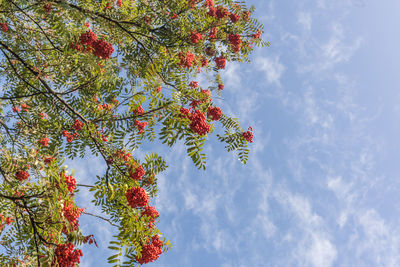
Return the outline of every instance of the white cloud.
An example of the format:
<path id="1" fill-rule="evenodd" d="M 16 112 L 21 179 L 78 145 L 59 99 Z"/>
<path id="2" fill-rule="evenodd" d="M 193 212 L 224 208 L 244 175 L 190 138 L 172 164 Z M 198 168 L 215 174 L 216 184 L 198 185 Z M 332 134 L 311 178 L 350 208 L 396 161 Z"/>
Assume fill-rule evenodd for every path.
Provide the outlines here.
<path id="1" fill-rule="evenodd" d="M 332 266 L 337 256 L 337 251 L 330 241 L 318 235 L 314 234 L 313 236 L 312 234 L 312 244 L 311 246 L 306 253 L 308 261 L 314 266 L 317 267 L 325 267 Z"/>
<path id="2" fill-rule="evenodd" d="M 241 68 L 239 64 L 235 62 L 229 62 L 231 63 L 227 64 L 226 69 L 222 74 L 223 79 L 225 86 L 225 88 L 232 88 L 233 90 L 237 90 L 242 88 L 241 81 L 241 75 L 240 77 L 241 72 Z"/>
<path id="3" fill-rule="evenodd" d="M 280 80 L 286 68 L 285 67 L 281 62 L 279 56 L 274 56 L 276 57 L 260 57 L 256 58 L 255 63 L 255 67 L 260 70 L 264 72 L 266 76 L 266 81 L 267 79 L 268 83 L 278 85 L 276 86 L 281 86 L 281 84 Z"/>
<path id="4" fill-rule="evenodd" d="M 297 20 L 300 25 L 307 31 L 310 31 L 312 26 L 312 20 L 311 13 L 302 11 L 298 13 L 298 17 Z"/>
<path id="5" fill-rule="evenodd" d="M 302 51 L 303 60 L 300 61 L 297 69 L 301 73 L 311 72 L 316 74 L 320 74 L 335 67 L 337 64 L 349 61 L 356 51 L 361 47 L 363 40 L 361 37 L 353 37 L 351 41 L 348 41 L 348 39 L 344 32 L 343 25 L 336 21 L 330 28 L 330 35 L 327 41 L 318 40 L 315 37 L 311 40 L 304 41 L 301 37 L 296 38 L 298 41 L 298 48 L 301 53 Z M 309 44 L 307 48 L 305 48 L 305 44 Z"/>

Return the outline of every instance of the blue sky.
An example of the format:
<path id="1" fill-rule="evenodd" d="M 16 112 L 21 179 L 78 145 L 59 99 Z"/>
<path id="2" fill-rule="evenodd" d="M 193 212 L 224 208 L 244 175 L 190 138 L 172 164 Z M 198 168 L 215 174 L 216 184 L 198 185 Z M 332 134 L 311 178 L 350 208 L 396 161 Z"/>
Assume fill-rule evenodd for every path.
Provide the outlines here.
<path id="1" fill-rule="evenodd" d="M 399 1 L 343 0 L 273 0 L 269 1 L 245 1 L 256 6 L 255 16 L 265 25 L 264 40 L 272 42 L 270 48 L 257 49 L 253 55 L 251 64 L 228 64 L 223 74 L 225 83 L 224 100 L 218 100 L 225 112 L 239 118 L 244 128 L 253 126 L 255 134 L 251 155 L 247 165 L 243 165 L 212 137 L 206 149 L 208 156 L 208 167 L 206 171 L 198 171 L 187 156 L 182 144 L 170 149 L 158 146 L 153 149 L 166 158 L 170 168 L 159 177 L 159 196 L 152 202 L 160 212 L 159 228 L 173 244 L 172 251 L 162 255 L 157 262 L 146 266 L 398 266 L 400 259 L 400 181 L 400 141 L 400 74 Z M 81 266 L 108 266 L 105 260 L 109 255 L 105 245 L 112 235 L 112 229 L 105 223 L 82 216 L 81 223 L 83 232 L 93 232 L 101 248 L 85 247 Z M 69 163 L 76 171 L 76 176 L 82 184 L 105 170 L 100 160 L 89 159 Z M 97 212 L 89 203 L 90 195 L 82 188 L 78 201 L 90 211 Z"/>

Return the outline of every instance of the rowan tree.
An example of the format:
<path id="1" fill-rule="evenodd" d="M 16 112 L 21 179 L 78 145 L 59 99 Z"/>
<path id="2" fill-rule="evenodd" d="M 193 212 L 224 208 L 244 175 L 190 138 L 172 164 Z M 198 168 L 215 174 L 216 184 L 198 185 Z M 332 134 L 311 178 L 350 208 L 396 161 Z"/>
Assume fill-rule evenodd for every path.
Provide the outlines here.
<path id="1" fill-rule="evenodd" d="M 233 61 L 249 61 L 248 57 L 254 45 L 270 45 L 259 39 L 264 28 L 250 15 L 255 8 L 247 8 L 244 3 L 224 0 L 4 0 L 0 2 L 0 73 L 2 89 L 0 95 L 0 171 L 2 179 L 0 186 L 1 266 L 74 266 L 80 262 L 81 246 L 97 243 L 92 233 L 83 233 L 79 227 L 79 217 L 84 214 L 102 218 L 118 229 L 109 247 L 113 252 L 108 261 L 118 266 L 132 266 L 156 260 L 162 252 L 170 248 L 169 243 L 156 227 L 159 214 L 149 201 L 157 194 L 157 174 L 167 169 L 167 162 L 155 153 L 158 145 L 165 144 L 171 147 L 179 141 L 187 147 L 187 153 L 198 168 L 205 169 L 206 159 L 201 150 L 208 136 L 215 131 L 228 151 L 236 151 L 241 162 L 246 162 L 249 153 L 248 143 L 253 141 L 252 129 L 242 129 L 237 120 L 226 115 L 211 99 L 221 98 L 224 86 L 219 72 Z M 105 175 L 97 177 L 95 184 L 82 184 L 65 165 L 64 161 L 92 155 L 102 158 L 106 167 Z M 74 198 L 79 192 L 79 187 L 88 187 L 93 194 L 92 202 L 101 209 L 101 214 L 90 214 L 75 204 Z M 155 142 L 154 151 L 140 159 L 135 153 L 143 142 Z"/>

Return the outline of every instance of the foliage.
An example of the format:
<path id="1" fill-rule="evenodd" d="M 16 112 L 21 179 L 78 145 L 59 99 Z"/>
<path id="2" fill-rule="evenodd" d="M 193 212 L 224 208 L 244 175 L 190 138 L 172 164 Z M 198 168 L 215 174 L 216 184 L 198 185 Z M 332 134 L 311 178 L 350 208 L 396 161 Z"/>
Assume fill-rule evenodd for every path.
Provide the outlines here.
<path id="1" fill-rule="evenodd" d="M 198 168 L 206 168 L 206 156 L 201 152 L 209 134 L 216 130 L 220 131 L 219 139 L 229 151 L 237 151 L 240 160 L 245 163 L 249 154 L 248 143 L 252 141 L 252 133 L 241 128 L 237 120 L 229 117 L 213 105 L 212 98 L 220 97 L 224 87 L 219 72 L 231 61 L 249 61 L 248 57 L 254 45 L 270 45 L 259 38 L 263 27 L 250 16 L 254 8 L 248 9 L 243 2 L 228 0 L 153 0 L 2 0 L 0 4 L 0 71 L 2 86 L 0 98 L 0 172 L 3 179 L 0 188 L 1 240 L 0 265 L 46 265 L 72 266 L 78 263 L 82 254 L 78 245 L 97 243 L 91 233 L 82 233 L 79 228 L 79 216 L 86 215 L 102 218 L 119 231 L 109 247 L 113 252 L 108 261 L 118 266 L 132 266 L 152 261 L 171 247 L 155 225 L 158 213 L 148 205 L 148 198 L 157 194 L 157 174 L 167 169 L 167 162 L 155 153 L 150 153 L 142 159 L 135 156 L 135 152 L 143 142 L 159 142 L 172 146 L 180 140 L 186 145 L 188 154 Z M 63 164 L 64 160 L 88 155 L 100 156 L 107 167 L 105 174 L 92 185 L 79 184 Z M 93 201 L 103 212 L 99 215 L 90 214 L 73 203 L 78 187 L 89 187 L 93 194 Z M 209 80 L 200 86 L 196 80 L 201 75 Z"/>

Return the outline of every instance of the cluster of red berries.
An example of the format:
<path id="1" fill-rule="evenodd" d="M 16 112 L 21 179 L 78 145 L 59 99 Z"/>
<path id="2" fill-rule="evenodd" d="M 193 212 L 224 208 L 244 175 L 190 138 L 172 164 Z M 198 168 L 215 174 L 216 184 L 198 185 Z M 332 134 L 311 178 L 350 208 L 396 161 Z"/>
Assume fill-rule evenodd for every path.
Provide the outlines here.
<path id="1" fill-rule="evenodd" d="M 47 164 L 51 163 L 55 158 L 51 156 L 46 156 L 48 157 L 44 157 L 43 160 L 44 163 Z"/>
<path id="2" fill-rule="evenodd" d="M 84 124 L 84 123 L 77 119 L 76 119 L 72 127 L 77 131 L 81 130 L 83 128 Z"/>
<path id="3" fill-rule="evenodd" d="M 97 105 L 97 110 L 103 110 L 107 111 L 107 112 L 112 110 L 114 106 L 112 104 L 108 104 L 104 103 L 106 104 L 99 105 L 101 104 Z"/>
<path id="4" fill-rule="evenodd" d="M 43 5 L 44 10 L 48 13 L 50 13 L 52 10 L 52 4 L 51 3 L 47 3 Z"/>
<path id="5" fill-rule="evenodd" d="M 55 255 L 55 259 L 60 267 L 72 267 L 76 266 L 77 263 L 80 263 L 80 257 L 84 255 L 80 249 L 74 249 L 74 245 L 73 243 L 69 243 L 67 244 L 58 244 L 56 248 L 54 253 Z M 54 261 L 53 264 L 55 263 Z"/>
<path id="6" fill-rule="evenodd" d="M 253 134 L 252 130 L 253 131 L 252 127 L 250 127 L 249 126 L 248 131 L 242 133 L 243 138 L 249 142 L 252 143 L 253 141 Z"/>
<path id="7" fill-rule="evenodd" d="M 150 222 L 153 223 L 154 223 L 155 219 L 160 216 L 159 215 L 158 211 L 153 207 L 151 206 L 146 206 L 142 212 L 141 211 L 141 216 L 148 216 L 150 218 Z"/>
<path id="8" fill-rule="evenodd" d="M 27 112 L 30 107 L 31 106 L 26 105 L 28 104 L 23 103 L 22 105 L 21 103 L 21 107 L 23 111 Z"/>
<path id="9" fill-rule="evenodd" d="M 180 111 L 184 117 L 188 118 L 191 122 L 189 126 L 192 131 L 200 135 L 204 135 L 208 133 L 209 132 L 211 127 L 207 123 L 205 114 L 199 110 L 194 109 L 194 110 L 187 109 L 182 107 L 181 107 Z"/>
<path id="10" fill-rule="evenodd" d="M 256 33 L 252 35 L 253 38 L 258 39 L 261 37 L 261 31 L 259 28 Z"/>
<path id="11" fill-rule="evenodd" d="M 140 264 L 143 264 L 147 263 L 152 262 L 158 258 L 161 253 L 162 255 L 162 249 L 163 242 L 160 240 L 158 235 L 156 235 L 152 237 L 151 242 L 145 245 L 143 245 L 141 253 L 141 257 L 139 258 L 136 256 L 135 260 Z"/>
<path id="12" fill-rule="evenodd" d="M 72 134 L 73 133 L 70 133 L 66 130 L 64 130 L 62 134 L 62 135 L 66 137 L 67 142 L 72 142 L 74 138 L 79 138 L 79 133 L 76 132 Z M 84 125 L 80 120 L 76 119 L 73 125 L 71 126 L 77 131 L 78 131 L 82 129 Z"/>
<path id="13" fill-rule="evenodd" d="M 6 225 L 10 225 L 13 221 L 14 220 L 10 217 L 9 217 L 4 218 L 4 216 L 0 214 L 0 218 L 1 222 L 0 229 L 2 229 L 2 228 L 6 223 Z"/>
<path id="14" fill-rule="evenodd" d="M 190 38 L 191 42 L 195 44 L 199 42 L 203 37 L 204 36 L 200 33 L 192 31 L 191 33 L 191 37 Z"/>
<path id="15" fill-rule="evenodd" d="M 187 68 L 191 68 L 195 59 L 195 55 L 191 52 L 190 53 L 189 51 L 184 54 L 185 53 L 181 52 L 179 54 L 180 61 L 179 66 L 181 67 L 183 66 Z"/>
<path id="16" fill-rule="evenodd" d="M 145 175 L 145 171 L 142 166 L 137 163 L 136 162 L 135 166 L 131 166 L 131 168 L 129 170 L 129 174 L 130 178 L 134 179 L 134 180 L 138 181 Z"/>
<path id="17" fill-rule="evenodd" d="M 121 161 L 125 161 L 125 162 L 129 160 L 130 159 L 132 159 L 132 157 L 131 153 L 127 153 L 126 151 L 118 150 L 114 153 L 114 157 L 119 160 Z"/>
<path id="18" fill-rule="evenodd" d="M 214 39 L 217 38 L 217 29 L 216 27 L 212 27 L 209 32 L 209 37 L 210 39 Z"/>
<path id="19" fill-rule="evenodd" d="M 16 177 L 19 181 L 23 181 L 29 178 L 29 173 L 23 170 L 19 170 L 16 174 Z"/>
<path id="20" fill-rule="evenodd" d="M 240 16 L 234 13 L 231 13 L 229 16 L 230 19 L 232 23 L 235 23 L 240 20 Z"/>
<path id="21" fill-rule="evenodd" d="M 210 106 L 208 109 L 208 115 L 212 120 L 217 121 L 221 118 L 222 114 L 222 112 L 220 108 L 218 107 L 214 107 Z"/>
<path id="22" fill-rule="evenodd" d="M 128 167 L 129 177 L 134 180 L 139 181 L 146 173 L 143 167 L 138 163 L 134 161 L 131 154 L 121 150 L 117 150 L 114 154 L 113 158 L 106 159 L 108 164 L 112 164 L 114 161 L 114 159 L 121 161 Z"/>
<path id="23" fill-rule="evenodd" d="M 76 188 L 76 180 L 73 176 L 69 176 L 65 175 L 65 172 L 61 172 L 60 177 L 64 179 L 64 181 L 67 186 L 69 192 L 72 193 L 73 193 L 73 192 Z"/>
<path id="24" fill-rule="evenodd" d="M 191 81 L 189 84 L 190 87 L 197 88 L 199 85 L 197 81 Z"/>
<path id="25" fill-rule="evenodd" d="M 109 43 L 103 40 L 98 40 L 93 43 L 94 53 L 94 55 L 99 58 L 105 59 L 109 59 L 114 51 L 112 44 Z"/>
<path id="26" fill-rule="evenodd" d="M 29 107 L 30 108 L 27 104 L 23 103 L 22 105 L 21 103 L 21 107 L 23 111 L 28 111 Z M 16 113 L 20 111 L 20 108 L 18 107 L 12 107 L 13 112 Z"/>
<path id="27" fill-rule="evenodd" d="M 190 118 L 191 122 L 189 126 L 192 131 L 202 136 L 203 135 L 207 134 L 210 130 L 210 124 L 209 126 L 206 122 L 206 118 L 204 113 L 198 110 L 196 110 L 190 115 L 189 120 Z"/>
<path id="28" fill-rule="evenodd" d="M 143 207 L 147 205 L 149 201 L 149 198 L 146 192 L 143 188 L 139 187 L 135 187 L 128 189 L 128 190 L 125 194 L 126 197 L 129 205 L 132 208 Z"/>
<path id="29" fill-rule="evenodd" d="M 98 247 L 97 243 L 94 237 L 94 235 L 87 235 L 89 236 L 85 236 L 83 242 L 83 243 L 87 244 L 86 243 L 92 244 L 93 242 L 96 246 L 97 247 Z"/>
<path id="30" fill-rule="evenodd" d="M 0 26 L 3 32 L 7 32 L 8 28 L 8 23 L 0 23 Z"/>
<path id="31" fill-rule="evenodd" d="M 139 105 L 136 110 L 133 110 L 133 114 L 137 115 L 135 116 L 140 116 L 144 114 L 144 110 L 141 105 Z"/>
<path id="32" fill-rule="evenodd" d="M 80 44 L 79 43 L 75 44 L 71 43 L 70 47 L 79 51 L 93 52 L 94 55 L 100 58 L 105 59 L 109 59 L 114 51 L 113 45 L 101 39 L 97 40 L 97 35 L 89 29 L 89 30 L 82 34 L 79 38 Z"/>
<path id="33" fill-rule="evenodd" d="M 45 137 L 41 139 L 40 142 L 42 146 L 47 147 L 48 145 L 49 139 L 46 137 Z"/>
<path id="34" fill-rule="evenodd" d="M 242 43 L 241 39 L 241 35 L 239 34 L 229 34 L 228 39 L 233 48 L 233 50 L 235 53 L 239 52 L 241 43 Z"/>
<path id="35" fill-rule="evenodd" d="M 143 133 L 145 128 L 148 124 L 148 122 L 142 122 L 138 120 L 136 120 L 134 124 L 134 126 L 136 126 L 137 127 L 140 134 L 142 134 Z"/>
<path id="36" fill-rule="evenodd" d="M 218 69 L 225 69 L 226 61 L 226 60 L 222 55 L 218 57 L 214 57 L 216 58 L 214 60 Z"/>
<path id="37" fill-rule="evenodd" d="M 72 134 L 70 133 L 66 130 L 64 130 L 62 134 L 66 137 L 67 142 L 69 142 L 69 143 L 73 141 L 74 137 L 77 137 L 75 138 L 79 137 L 79 134 L 78 133 Z"/>
<path id="38" fill-rule="evenodd" d="M 203 67 L 207 66 L 208 62 L 208 59 L 207 58 L 203 58 L 201 61 L 201 66 Z"/>
<path id="39" fill-rule="evenodd" d="M 216 11 L 215 14 L 218 19 L 222 19 L 226 17 L 227 16 L 229 16 L 229 12 L 228 11 L 225 7 L 221 6 L 217 6 L 219 7 L 216 7 Z"/>
<path id="40" fill-rule="evenodd" d="M 63 207 L 63 213 L 64 217 L 68 220 L 69 223 L 73 228 L 75 230 L 78 228 L 79 224 L 78 219 L 84 210 L 85 209 L 82 209 L 75 207 L 73 202 L 71 201 L 65 201 Z M 67 228 L 66 230 L 65 226 L 62 232 L 66 234 L 67 232 Z"/>
<path id="41" fill-rule="evenodd" d="M 42 112 L 40 112 L 39 115 L 41 118 L 41 119 L 45 119 L 48 118 L 48 115 Z"/>

